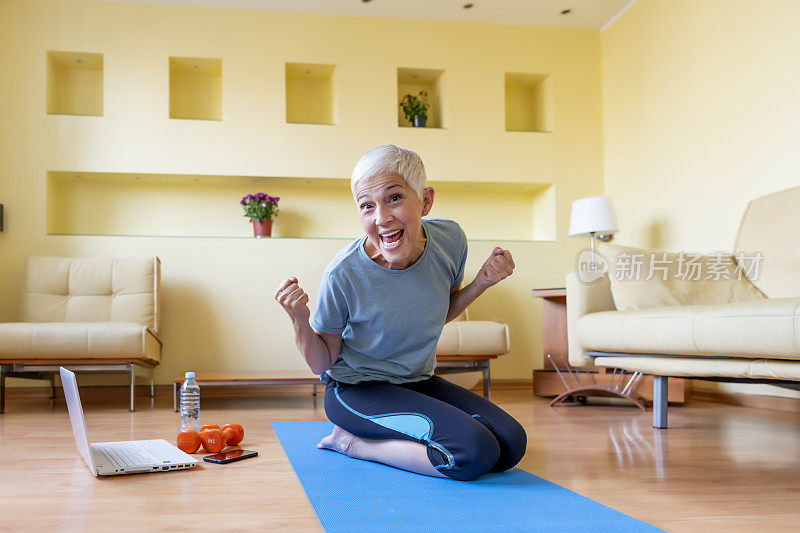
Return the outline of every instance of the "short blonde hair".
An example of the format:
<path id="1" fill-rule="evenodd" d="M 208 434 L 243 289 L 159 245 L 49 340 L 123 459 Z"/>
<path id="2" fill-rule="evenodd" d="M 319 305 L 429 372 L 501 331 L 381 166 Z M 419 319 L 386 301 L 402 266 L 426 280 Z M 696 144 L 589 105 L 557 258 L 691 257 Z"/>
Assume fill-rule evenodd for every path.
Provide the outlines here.
<path id="1" fill-rule="evenodd" d="M 383 173 L 395 173 L 400 174 L 412 189 L 417 193 L 418 197 L 422 199 L 427 180 L 425 169 L 420 157 L 416 152 L 394 145 L 382 145 L 372 149 L 363 156 L 355 166 L 351 180 L 351 190 L 355 196 L 355 189 L 361 180 Z"/>

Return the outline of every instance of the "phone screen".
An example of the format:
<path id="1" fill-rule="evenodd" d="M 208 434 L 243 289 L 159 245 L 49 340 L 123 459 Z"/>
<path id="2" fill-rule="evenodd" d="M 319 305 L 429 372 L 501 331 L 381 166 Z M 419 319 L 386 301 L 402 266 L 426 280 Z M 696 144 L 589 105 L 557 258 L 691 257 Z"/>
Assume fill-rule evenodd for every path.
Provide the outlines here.
<path id="1" fill-rule="evenodd" d="M 249 450 L 235 449 L 203 457 L 203 459 L 208 462 L 223 464 L 248 458 L 253 457 L 258 455 L 258 452 Z"/>

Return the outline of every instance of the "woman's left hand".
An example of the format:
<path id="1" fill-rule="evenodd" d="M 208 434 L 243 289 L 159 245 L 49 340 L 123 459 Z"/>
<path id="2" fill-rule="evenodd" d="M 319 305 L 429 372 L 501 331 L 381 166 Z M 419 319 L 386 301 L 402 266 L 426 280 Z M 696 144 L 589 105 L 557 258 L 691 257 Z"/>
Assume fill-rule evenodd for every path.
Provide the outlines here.
<path id="1" fill-rule="evenodd" d="M 480 287 L 484 289 L 491 287 L 512 274 L 515 265 L 510 252 L 499 247 L 495 247 L 491 255 L 485 262 L 479 271 L 476 277 L 476 284 Z"/>

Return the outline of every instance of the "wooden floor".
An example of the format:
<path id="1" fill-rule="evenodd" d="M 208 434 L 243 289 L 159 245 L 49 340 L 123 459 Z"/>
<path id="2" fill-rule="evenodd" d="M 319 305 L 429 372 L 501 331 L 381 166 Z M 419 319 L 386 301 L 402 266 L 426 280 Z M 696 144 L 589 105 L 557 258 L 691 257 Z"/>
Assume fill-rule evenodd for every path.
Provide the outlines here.
<path id="1" fill-rule="evenodd" d="M 528 452 L 518 467 L 634 517 L 669 531 L 797 531 L 800 526 L 800 415 L 696 401 L 670 409 L 670 430 L 653 431 L 650 416 L 633 407 L 596 405 L 552 408 L 525 389 L 493 391 L 493 400 L 523 424 L 528 434 Z M 315 400 L 309 385 L 250 398 L 203 396 L 201 423 L 242 422 L 247 432 L 242 446 L 259 451 L 260 457 L 228 465 L 201 464 L 196 469 L 158 474 L 94 478 L 77 454 L 61 390 L 53 402 L 41 393 L 10 392 L 4 415 L 0 415 L 0 530 L 57 528 L 63 530 L 148 530 L 171 531 L 193 525 L 219 531 L 257 527 L 263 530 L 320 531 L 321 527 L 268 422 L 274 420 L 325 420 L 321 395 Z M 172 409 L 171 388 L 158 389 L 154 403 L 141 390 L 135 413 L 128 413 L 126 388 L 83 388 L 82 395 L 91 442 L 159 438 L 174 440 L 179 419 Z"/>

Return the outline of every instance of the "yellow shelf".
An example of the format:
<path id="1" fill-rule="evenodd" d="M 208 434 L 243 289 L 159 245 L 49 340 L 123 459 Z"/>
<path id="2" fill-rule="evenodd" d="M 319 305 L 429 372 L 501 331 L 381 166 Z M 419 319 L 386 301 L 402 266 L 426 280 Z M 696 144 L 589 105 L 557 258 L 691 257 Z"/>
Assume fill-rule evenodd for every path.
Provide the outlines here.
<path id="1" fill-rule="evenodd" d="M 335 240 L 348 242 L 360 235 L 355 235 L 347 237 L 278 237 L 274 236 L 268 237 L 256 238 L 252 236 L 226 236 L 204 235 L 147 235 L 125 234 L 82 234 L 60 233 L 47 233 L 48 236 L 59 237 L 101 237 L 118 238 L 122 237 L 129 238 L 160 239 L 206 239 L 223 240 L 252 239 L 258 241 L 265 242 L 271 240 L 289 240 L 326 241 Z M 469 243 L 470 242 L 514 243 L 512 242 L 526 243 L 537 242 L 530 239 L 476 239 L 468 238 Z"/>
<path id="2" fill-rule="evenodd" d="M 334 79 L 335 65 L 303 63 L 285 63 L 286 91 L 286 123 L 332 125 L 337 124 L 337 110 L 335 104 L 335 88 Z"/>
<path id="3" fill-rule="evenodd" d="M 54 51 L 47 51 L 47 114 L 54 114 L 94 116 L 103 116 L 103 55 L 98 53 Z"/>
<path id="4" fill-rule="evenodd" d="M 252 236 L 252 225 L 244 216 L 239 202 L 244 195 L 261 192 L 280 197 L 279 214 L 273 226 L 273 236 L 279 238 L 351 239 L 364 232 L 352 197 L 349 178 L 316 178 L 73 172 L 51 171 L 47 173 L 47 233 L 53 235 L 85 235 L 232 238 Z M 470 240 L 547 241 L 555 239 L 555 189 L 551 183 L 509 182 L 504 183 L 439 180 L 429 182 L 436 192 L 431 216 L 452 219 L 459 222 Z"/>
<path id="5" fill-rule="evenodd" d="M 401 106 L 399 104 L 407 93 L 418 97 L 420 91 L 425 91 L 428 95 L 429 108 L 427 112 L 427 123 L 425 129 L 447 129 L 447 115 L 444 103 L 445 82 L 445 71 L 436 69 L 408 68 L 397 68 L 397 80 L 398 94 L 397 99 L 398 127 L 413 127 L 412 123 L 406 119 Z"/>
<path id="6" fill-rule="evenodd" d="M 98 53 L 55 51 L 47 51 L 47 114 L 103 116 L 103 55 Z M 215 58 L 169 57 L 169 118 L 222 121 L 222 59 Z M 337 65 L 306 63 L 285 63 L 286 103 L 286 122 L 293 124 L 335 125 L 339 122 L 334 74 Z M 508 72 L 504 74 L 505 92 L 505 131 L 540 132 L 550 133 L 554 131 L 553 104 L 554 94 L 552 78 L 547 74 Z M 405 94 L 417 95 L 421 91 L 427 92 L 429 104 L 427 126 L 416 129 L 447 130 L 448 118 L 445 102 L 446 80 L 445 70 L 401 67 L 397 69 L 397 115 L 398 127 L 414 127 L 405 117 L 399 104 Z"/>
<path id="7" fill-rule="evenodd" d="M 212 58 L 169 57 L 169 119 L 222 120 L 222 59 Z"/>
<path id="8" fill-rule="evenodd" d="M 516 73 L 505 73 L 505 119 L 506 131 L 553 132 L 553 94 L 551 77 L 544 74 Z"/>

